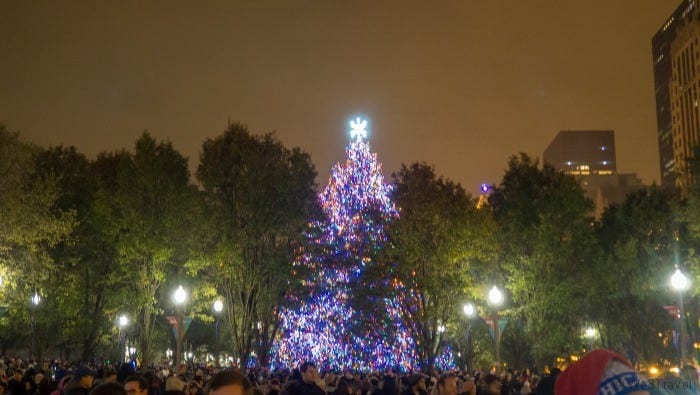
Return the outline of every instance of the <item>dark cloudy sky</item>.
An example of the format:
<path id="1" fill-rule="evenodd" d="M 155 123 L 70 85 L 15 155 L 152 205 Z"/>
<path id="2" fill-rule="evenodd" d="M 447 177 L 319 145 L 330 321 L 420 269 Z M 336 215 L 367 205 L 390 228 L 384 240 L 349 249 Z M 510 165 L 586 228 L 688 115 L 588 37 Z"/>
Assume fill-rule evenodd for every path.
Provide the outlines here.
<path id="1" fill-rule="evenodd" d="M 615 129 L 619 171 L 638 173 L 647 184 L 659 179 L 651 47 L 650 40 L 681 0 L 506 1 L 490 0 L 436 1 L 190 1 L 1 1 L 0 6 L 0 121 L 41 145 L 74 145 L 91 157 L 101 151 L 131 146 L 145 128 L 158 138 L 170 139 L 196 168 L 202 140 L 221 133 L 229 120 L 246 123 L 256 134 L 274 130 L 285 144 L 310 151 L 324 186 L 331 164 L 344 158 L 344 147 L 348 139 L 346 120 L 359 112 L 371 118 L 371 142 L 388 174 L 404 163 L 420 160 L 434 165 L 438 171 L 475 192 L 481 182 L 499 182 L 509 156 L 522 151 L 538 157 L 560 129 Z"/>

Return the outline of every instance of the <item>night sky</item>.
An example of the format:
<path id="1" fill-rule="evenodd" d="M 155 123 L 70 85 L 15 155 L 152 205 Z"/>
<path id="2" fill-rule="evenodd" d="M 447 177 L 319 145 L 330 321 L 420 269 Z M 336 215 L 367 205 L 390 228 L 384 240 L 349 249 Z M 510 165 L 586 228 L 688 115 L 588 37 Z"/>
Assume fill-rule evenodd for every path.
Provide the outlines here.
<path id="1" fill-rule="evenodd" d="M 170 139 L 196 169 L 202 140 L 222 133 L 229 119 L 247 124 L 254 133 L 273 131 L 288 146 L 299 146 L 311 154 L 324 186 L 332 163 L 343 159 L 348 136 L 347 121 L 357 113 L 369 116 L 372 149 L 378 152 L 387 176 L 402 164 L 420 160 L 434 165 L 438 173 L 461 183 L 474 194 L 481 182 L 499 183 L 510 155 L 522 151 L 538 157 L 561 129 L 615 129 L 619 172 L 637 172 L 646 184 L 659 179 L 651 47 L 651 38 L 681 0 L 497 1 L 232 1 L 218 2 L 88 1 L 0 1 L 0 121 L 23 134 L 24 139 L 43 145 L 73 145 L 92 158 L 100 151 L 131 147 L 144 129 L 157 137 Z"/>

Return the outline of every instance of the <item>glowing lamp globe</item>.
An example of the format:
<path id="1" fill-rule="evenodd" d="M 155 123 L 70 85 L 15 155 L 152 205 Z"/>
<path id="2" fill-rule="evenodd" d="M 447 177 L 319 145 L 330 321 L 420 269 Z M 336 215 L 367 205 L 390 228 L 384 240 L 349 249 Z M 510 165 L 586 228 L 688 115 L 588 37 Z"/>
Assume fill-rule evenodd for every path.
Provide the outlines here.
<path id="1" fill-rule="evenodd" d="M 503 295 L 501 291 L 495 286 L 493 286 L 493 288 L 489 291 L 488 296 L 489 301 L 492 305 L 496 305 L 496 306 L 500 305 L 503 301 Z"/>
<path id="2" fill-rule="evenodd" d="M 173 296 L 173 299 L 175 303 L 179 305 L 180 304 L 184 303 L 187 297 L 186 291 L 185 291 L 181 285 L 180 285 L 175 292 Z"/>
<path id="3" fill-rule="evenodd" d="M 481 184 L 480 188 L 481 192 L 485 194 L 490 192 L 490 188 L 491 189 L 489 185 L 484 183 L 485 184 Z"/>
<path id="4" fill-rule="evenodd" d="M 121 315 L 118 320 L 120 328 L 121 327 L 125 327 L 128 323 L 128 319 L 125 315 Z"/>
<path id="5" fill-rule="evenodd" d="M 475 307 L 470 303 L 468 303 L 463 306 L 463 308 L 464 314 L 469 317 L 470 317 L 474 316 L 475 312 Z"/>
<path id="6" fill-rule="evenodd" d="M 220 313 L 223 309 L 223 303 L 221 300 L 217 300 L 216 302 L 215 300 L 213 307 L 215 312 Z"/>
<path id="7" fill-rule="evenodd" d="M 688 279 L 677 267 L 674 273 L 671 278 L 671 283 L 672 287 L 676 290 L 681 291 L 688 289 L 690 283 Z"/>
<path id="8" fill-rule="evenodd" d="M 31 299 L 32 303 L 36 306 L 38 306 L 41 301 L 41 299 L 40 295 L 36 292 L 35 293 Z"/>
<path id="9" fill-rule="evenodd" d="M 596 332 L 595 329 L 588 327 L 585 331 L 585 336 L 588 338 L 593 338 L 596 336 Z"/>

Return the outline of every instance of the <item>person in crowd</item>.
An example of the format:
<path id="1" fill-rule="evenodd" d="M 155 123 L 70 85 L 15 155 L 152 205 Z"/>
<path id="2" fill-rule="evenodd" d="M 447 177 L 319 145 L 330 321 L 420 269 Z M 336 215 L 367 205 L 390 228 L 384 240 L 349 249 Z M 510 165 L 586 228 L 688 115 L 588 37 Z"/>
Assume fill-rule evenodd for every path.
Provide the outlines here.
<path id="1" fill-rule="evenodd" d="M 425 379 L 424 375 L 418 374 L 414 374 L 410 376 L 408 382 L 407 387 L 402 393 L 402 395 L 427 395 L 427 391 Z"/>
<path id="2" fill-rule="evenodd" d="M 501 395 L 502 383 L 502 379 L 494 374 L 487 374 L 483 379 L 483 385 L 481 393 L 478 395 Z"/>
<path id="3" fill-rule="evenodd" d="M 179 376 L 174 375 L 167 378 L 165 385 L 165 390 L 164 395 L 185 395 L 185 384 Z"/>
<path id="4" fill-rule="evenodd" d="M 126 395 L 126 392 L 123 386 L 115 381 L 113 382 L 103 382 L 102 384 L 98 385 L 90 391 L 89 395 Z"/>
<path id="5" fill-rule="evenodd" d="M 194 380 L 191 380 L 187 385 L 185 391 L 185 395 L 204 395 L 202 386 L 200 385 L 198 381 Z"/>
<path id="6" fill-rule="evenodd" d="M 218 373 L 213 377 L 209 383 L 208 390 L 208 395 L 249 395 L 252 388 L 252 385 L 244 375 L 238 371 L 230 370 L 226 370 Z"/>
<path id="7" fill-rule="evenodd" d="M 93 386 L 93 382 L 96 372 L 84 366 L 79 366 L 72 376 L 72 380 L 66 385 L 63 391 L 63 395 L 88 395 Z"/>
<path id="8" fill-rule="evenodd" d="M 562 370 L 555 367 L 550 370 L 550 374 L 542 378 L 537 386 L 537 395 L 554 395 L 554 386 L 557 379 Z"/>
<path id="9" fill-rule="evenodd" d="M 650 385 L 634 371 L 631 362 L 621 355 L 605 349 L 597 349 L 586 354 L 579 360 L 571 365 L 559 375 L 555 383 L 554 395 L 595 395 L 599 394 L 610 395 L 618 394 L 633 395 L 649 395 Z"/>
<path id="10" fill-rule="evenodd" d="M 124 389 L 127 395 L 150 395 L 148 389 L 148 385 L 145 379 L 139 376 L 133 375 L 128 377 L 124 381 Z"/>
<path id="11" fill-rule="evenodd" d="M 435 395 L 457 395 L 457 379 L 454 373 L 449 372 L 441 375 L 437 380 L 436 386 L 434 388 L 432 394 Z"/>
<path id="12" fill-rule="evenodd" d="M 300 366 L 301 380 L 292 383 L 287 387 L 287 395 L 325 395 L 325 391 L 322 386 L 323 382 L 320 377 L 316 365 L 312 362 L 305 362 Z"/>

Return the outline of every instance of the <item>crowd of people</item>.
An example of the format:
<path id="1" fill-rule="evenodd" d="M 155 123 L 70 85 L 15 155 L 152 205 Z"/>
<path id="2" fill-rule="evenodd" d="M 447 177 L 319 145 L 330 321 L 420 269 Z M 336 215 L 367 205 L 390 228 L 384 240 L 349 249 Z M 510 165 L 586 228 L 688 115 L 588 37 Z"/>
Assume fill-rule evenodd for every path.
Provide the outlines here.
<path id="1" fill-rule="evenodd" d="M 627 360 L 617 354 L 604 350 L 595 350 L 561 373 L 556 369 L 541 375 L 526 370 L 522 371 L 505 370 L 497 373 L 476 371 L 468 372 L 459 369 L 443 372 L 433 370 L 430 374 L 411 372 L 396 372 L 392 370 L 370 373 L 321 371 L 313 362 L 304 362 L 296 369 L 280 370 L 254 369 L 243 371 L 232 368 L 224 369 L 211 366 L 181 365 L 175 370 L 166 365 L 141 371 L 136 369 L 134 363 L 125 363 L 115 367 L 78 365 L 58 362 L 30 363 L 14 358 L 0 359 L 0 395 L 536 395 L 607 395 L 624 394 L 637 395 L 698 394 L 697 376 L 669 384 L 663 382 L 644 379 L 635 372 Z"/>

